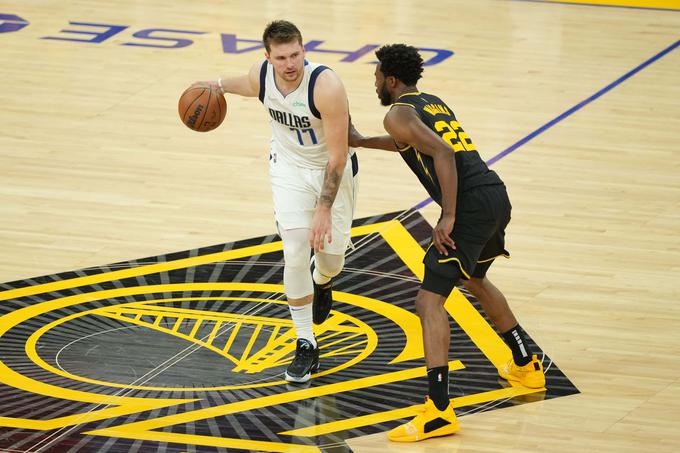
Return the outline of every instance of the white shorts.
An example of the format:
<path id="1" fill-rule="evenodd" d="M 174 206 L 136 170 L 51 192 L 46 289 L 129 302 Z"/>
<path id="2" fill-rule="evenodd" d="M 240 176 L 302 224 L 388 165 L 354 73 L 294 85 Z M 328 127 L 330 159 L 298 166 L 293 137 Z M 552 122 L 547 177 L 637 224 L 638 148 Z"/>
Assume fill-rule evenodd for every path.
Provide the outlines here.
<path id="1" fill-rule="evenodd" d="M 276 221 L 280 229 L 290 229 L 303 228 L 310 229 L 318 198 L 321 192 L 325 173 L 325 169 L 310 169 L 300 167 L 283 159 L 272 151 L 272 155 L 270 159 L 270 176 Z M 358 181 L 358 168 L 356 155 L 348 159 L 336 197 L 332 207 L 332 243 L 328 244 L 328 237 L 324 243 L 324 253 L 343 255 L 350 242 L 352 221 L 354 213 Z"/>

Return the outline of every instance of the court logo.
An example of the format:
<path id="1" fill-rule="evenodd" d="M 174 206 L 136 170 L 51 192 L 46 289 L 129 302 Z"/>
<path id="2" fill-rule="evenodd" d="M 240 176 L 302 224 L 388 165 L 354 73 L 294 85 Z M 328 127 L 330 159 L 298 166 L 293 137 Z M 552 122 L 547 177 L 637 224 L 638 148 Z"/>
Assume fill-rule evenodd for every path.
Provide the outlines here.
<path id="1" fill-rule="evenodd" d="M 231 296 L 209 297 L 203 296 L 156 298 L 150 293 L 145 294 L 153 300 L 141 302 L 124 303 L 82 311 L 69 316 L 60 317 L 38 329 L 28 337 L 26 351 L 29 358 L 42 369 L 67 379 L 106 387 L 142 390 L 155 392 L 172 391 L 186 391 L 190 384 L 192 392 L 254 388 L 283 385 L 282 373 L 294 357 L 296 336 L 292 322 L 287 315 L 287 303 L 277 298 Z M 321 359 L 325 366 L 315 377 L 330 375 L 355 365 L 371 355 L 377 346 L 377 335 L 369 325 L 350 315 L 334 310 L 327 321 L 314 332 L 322 346 Z M 121 372 L 111 374 L 109 363 L 124 363 L 133 370 L 147 370 L 143 362 L 154 358 L 155 354 L 134 356 L 130 350 L 137 349 L 134 343 L 159 344 L 156 351 L 168 356 L 175 356 L 174 351 L 186 349 L 188 353 L 172 365 L 183 370 L 174 376 L 166 375 L 159 379 L 137 379 L 141 374 Z M 96 331 L 64 343 L 58 339 L 105 320 L 119 326 Z M 248 287 L 249 292 L 271 295 L 256 284 L 218 284 L 217 288 L 227 291 Z M 194 368 L 203 369 L 200 374 L 185 372 Z M 201 352 L 198 358 L 187 358 L 197 351 Z M 352 297 L 340 295 L 339 299 L 352 301 Z"/>
<path id="2" fill-rule="evenodd" d="M 19 31 L 29 25 L 29 22 L 22 18 L 16 15 L 12 14 L 4 14 L 0 13 L 0 33 L 6 33 Z"/>
<path id="3" fill-rule="evenodd" d="M 319 451 L 345 444 L 347 438 L 385 431 L 416 414 L 427 387 L 420 323 L 412 306 L 423 274 L 422 257 L 432 229 L 416 211 L 356 220 L 352 232 L 355 249 L 347 253 L 346 266 L 335 285 L 333 310 L 327 321 L 314 329 L 320 348 L 320 370 L 305 387 L 284 382 L 283 373 L 294 356 L 295 335 L 281 282 L 283 269 L 282 243 L 275 235 L 0 285 L 0 396 L 0 450 L 47 450 L 68 445 L 71 451 L 94 451 L 105 441 L 113 450 L 127 451 L 134 442 L 141 451 L 155 451 L 161 448 L 184 449 L 189 445 L 251 451 Z M 474 300 L 455 290 L 444 304 L 451 318 L 452 348 L 449 365 L 458 415 L 578 392 L 545 355 L 547 389 L 528 389 L 499 380 L 496 368 L 511 356 L 508 348 L 490 326 Z"/>

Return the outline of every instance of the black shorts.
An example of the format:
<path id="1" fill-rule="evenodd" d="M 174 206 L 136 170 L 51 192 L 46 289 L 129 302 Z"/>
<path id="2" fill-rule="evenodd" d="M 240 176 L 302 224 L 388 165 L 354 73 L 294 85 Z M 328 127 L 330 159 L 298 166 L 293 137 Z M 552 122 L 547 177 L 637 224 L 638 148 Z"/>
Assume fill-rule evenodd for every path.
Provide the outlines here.
<path id="1" fill-rule="evenodd" d="M 504 185 L 500 185 L 479 186 L 461 194 L 457 202 L 455 225 L 451 236 L 456 246 L 456 250 L 448 249 L 448 256 L 443 255 L 431 244 L 426 253 L 423 261 L 425 265 L 425 273 L 422 288 L 446 297 L 460 279 L 483 278 L 494 259 L 500 256 L 510 257 L 505 247 L 505 229 L 510 220 L 511 212 L 511 205 Z"/>

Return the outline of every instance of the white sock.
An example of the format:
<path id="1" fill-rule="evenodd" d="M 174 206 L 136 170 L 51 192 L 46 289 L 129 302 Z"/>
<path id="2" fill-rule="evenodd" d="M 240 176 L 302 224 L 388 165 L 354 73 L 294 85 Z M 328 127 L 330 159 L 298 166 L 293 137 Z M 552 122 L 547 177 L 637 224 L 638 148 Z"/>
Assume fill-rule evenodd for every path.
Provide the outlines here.
<path id="1" fill-rule="evenodd" d="M 289 306 L 289 308 L 295 329 L 297 338 L 302 338 L 308 340 L 315 348 L 317 344 L 313 331 L 313 327 L 312 302 L 303 306 L 297 307 Z"/>

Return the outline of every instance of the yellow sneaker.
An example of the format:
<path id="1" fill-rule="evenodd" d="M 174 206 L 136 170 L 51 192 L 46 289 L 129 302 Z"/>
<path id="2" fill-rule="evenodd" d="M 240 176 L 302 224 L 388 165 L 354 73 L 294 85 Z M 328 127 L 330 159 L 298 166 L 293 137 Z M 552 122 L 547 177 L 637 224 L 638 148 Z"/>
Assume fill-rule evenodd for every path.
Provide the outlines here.
<path id="1" fill-rule="evenodd" d="M 433 437 L 451 435 L 460 429 L 451 402 L 444 411 L 439 411 L 431 399 L 426 397 L 425 404 L 416 409 L 421 412 L 409 422 L 392 429 L 388 434 L 388 440 L 396 442 L 414 442 Z"/>
<path id="2" fill-rule="evenodd" d="M 498 369 L 498 372 L 500 377 L 509 381 L 518 382 L 522 385 L 529 388 L 541 388 L 545 387 L 545 377 L 542 363 L 538 360 L 536 355 L 533 355 L 531 362 L 521 367 L 515 364 L 513 359 L 511 359 Z"/>

